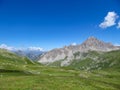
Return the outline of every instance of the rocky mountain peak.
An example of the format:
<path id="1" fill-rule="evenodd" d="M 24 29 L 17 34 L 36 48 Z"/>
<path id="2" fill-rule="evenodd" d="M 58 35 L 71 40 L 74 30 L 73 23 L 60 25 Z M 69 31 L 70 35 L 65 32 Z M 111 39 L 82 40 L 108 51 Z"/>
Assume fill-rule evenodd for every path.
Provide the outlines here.
<path id="1" fill-rule="evenodd" d="M 81 48 L 84 49 L 90 50 L 103 51 L 109 51 L 115 49 L 116 47 L 110 43 L 107 43 L 96 38 L 92 36 L 93 37 L 89 37 L 86 41 L 81 44 Z"/>
<path id="2" fill-rule="evenodd" d="M 60 65 L 63 65 L 67 63 L 67 64 L 71 61 L 69 60 L 73 60 L 74 58 L 74 53 L 78 52 L 82 53 L 87 52 L 90 50 L 91 51 L 95 51 L 106 52 L 114 50 L 116 50 L 120 49 L 120 48 L 117 47 L 109 43 L 107 43 L 96 38 L 92 36 L 93 37 L 90 37 L 85 41 L 81 44 L 73 46 L 69 45 L 71 46 L 66 46 L 62 48 L 56 49 L 54 49 L 50 51 L 45 54 L 40 58 L 39 62 L 44 63 L 50 63 L 61 60 L 64 60 L 63 63 Z M 67 59 L 65 60 L 63 59 Z"/>
<path id="3" fill-rule="evenodd" d="M 82 43 L 85 44 L 93 44 L 100 43 L 104 43 L 104 42 L 99 40 L 96 38 L 92 36 L 93 37 L 89 37 L 85 42 Z"/>
<path id="4" fill-rule="evenodd" d="M 87 38 L 89 39 L 87 40 L 93 40 L 98 39 L 96 37 L 92 36 L 91 36 Z"/>

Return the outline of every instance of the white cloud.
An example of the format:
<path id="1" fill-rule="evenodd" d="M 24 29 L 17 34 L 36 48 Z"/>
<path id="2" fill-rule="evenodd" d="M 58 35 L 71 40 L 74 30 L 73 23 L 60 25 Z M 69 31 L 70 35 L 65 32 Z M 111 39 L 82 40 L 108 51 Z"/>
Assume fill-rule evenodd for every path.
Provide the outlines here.
<path id="1" fill-rule="evenodd" d="M 2 49 L 10 50 L 11 51 L 24 50 L 39 51 L 43 51 L 43 48 L 39 47 L 34 47 L 22 48 L 17 48 L 9 46 L 5 44 L 1 44 L 0 47 Z"/>
<path id="2" fill-rule="evenodd" d="M 2 44 L 1 43 L 0 48 L 10 50 L 14 50 L 16 48 L 9 46 L 6 45 L 6 44 Z"/>
<path id="3" fill-rule="evenodd" d="M 99 27 L 104 28 L 110 27 L 115 25 L 116 23 L 116 21 L 118 17 L 117 13 L 113 12 L 108 12 L 107 16 L 105 17 L 103 22 L 99 25 Z"/>
<path id="4" fill-rule="evenodd" d="M 75 43 L 70 44 L 73 46 L 74 46 L 78 45 Z"/>
<path id="5" fill-rule="evenodd" d="M 39 47 L 29 47 L 28 49 L 32 51 L 43 51 L 43 48 Z"/>
<path id="6" fill-rule="evenodd" d="M 120 22 L 119 20 L 117 28 L 120 29 Z"/>

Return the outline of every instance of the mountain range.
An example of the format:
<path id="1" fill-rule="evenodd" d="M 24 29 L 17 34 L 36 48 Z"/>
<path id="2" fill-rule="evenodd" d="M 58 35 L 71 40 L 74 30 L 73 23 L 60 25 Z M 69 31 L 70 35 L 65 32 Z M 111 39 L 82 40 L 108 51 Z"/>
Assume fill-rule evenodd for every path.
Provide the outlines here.
<path id="1" fill-rule="evenodd" d="M 85 41 L 81 44 L 77 45 L 64 46 L 66 47 L 54 49 L 46 53 L 42 54 L 38 62 L 43 63 L 41 64 L 51 65 L 53 63 L 59 62 L 60 64 L 60 66 L 68 66 L 75 60 L 79 60 L 77 59 L 82 60 L 84 57 L 84 60 L 87 56 L 85 58 L 84 54 L 87 53 L 89 53 L 91 51 L 95 51 L 97 53 L 102 53 L 109 52 L 115 50 L 120 50 L 120 47 L 118 46 L 114 46 L 113 44 L 109 43 L 107 43 L 96 38 L 92 36 L 93 37 L 90 37 Z M 95 58 L 94 56 L 92 59 Z M 89 58 L 91 58 L 90 56 Z"/>

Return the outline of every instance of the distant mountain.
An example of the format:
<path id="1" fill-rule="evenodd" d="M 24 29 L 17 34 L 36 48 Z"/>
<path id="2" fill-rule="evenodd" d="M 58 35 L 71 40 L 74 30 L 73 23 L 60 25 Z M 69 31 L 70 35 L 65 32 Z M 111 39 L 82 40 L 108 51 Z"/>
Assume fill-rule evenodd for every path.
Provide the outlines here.
<path id="1" fill-rule="evenodd" d="M 38 60 L 38 59 L 44 52 L 45 51 L 37 50 L 23 49 L 25 50 L 17 50 L 13 51 L 14 53 L 20 56 L 25 56 L 32 60 Z"/>
<path id="2" fill-rule="evenodd" d="M 21 48 L 17 48 L 10 46 L 9 46 L 5 44 L 1 44 L 0 47 L 0 49 L 5 49 L 9 51 L 13 52 L 18 55 L 20 56 L 24 56 L 27 57 L 32 60 L 38 60 L 38 59 L 42 53 L 43 54 L 45 51 L 44 52 L 43 48 L 39 47 L 33 47 Z"/>
<path id="3" fill-rule="evenodd" d="M 83 53 L 86 53 L 90 51 L 105 52 L 107 52 L 115 50 L 119 50 L 120 48 L 111 44 L 112 43 L 107 43 L 103 41 L 96 39 L 98 38 L 93 37 L 89 37 L 86 41 L 79 45 L 74 45 L 66 46 L 62 48 L 54 49 L 44 54 L 40 57 L 39 62 L 45 64 L 49 65 L 56 62 L 56 63 L 60 62 L 60 66 L 66 66 L 70 65 L 73 60 L 76 59 L 82 59 L 83 55 Z M 78 55 L 75 59 L 75 57 L 78 53 Z"/>

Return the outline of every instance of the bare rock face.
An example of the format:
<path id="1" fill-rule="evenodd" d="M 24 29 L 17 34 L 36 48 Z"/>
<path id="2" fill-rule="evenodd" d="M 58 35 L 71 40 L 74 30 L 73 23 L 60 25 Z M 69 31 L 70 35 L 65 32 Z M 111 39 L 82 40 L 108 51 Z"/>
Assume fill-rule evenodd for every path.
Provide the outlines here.
<path id="1" fill-rule="evenodd" d="M 71 61 L 72 60 L 75 58 L 74 55 L 74 53 L 78 52 L 82 53 L 84 52 L 88 52 L 89 50 L 94 51 L 108 52 L 109 51 L 116 50 L 120 49 L 119 47 L 115 46 L 110 43 L 108 43 L 101 41 L 96 38 L 92 37 L 89 37 L 86 41 L 79 45 L 73 46 L 73 45 L 62 47 L 64 48 L 54 49 L 46 53 L 41 56 L 38 62 L 45 64 L 47 64 L 62 60 L 61 62 L 61 66 L 64 66 L 69 65 L 69 64 Z M 81 58 L 80 55 L 79 58 Z"/>
<path id="2" fill-rule="evenodd" d="M 81 48 L 84 52 L 84 50 L 88 50 L 101 51 L 106 51 L 104 52 L 109 51 L 117 49 L 119 49 L 110 43 L 108 43 L 98 40 L 97 38 L 91 37 L 89 38 L 82 44 L 81 43 Z"/>

